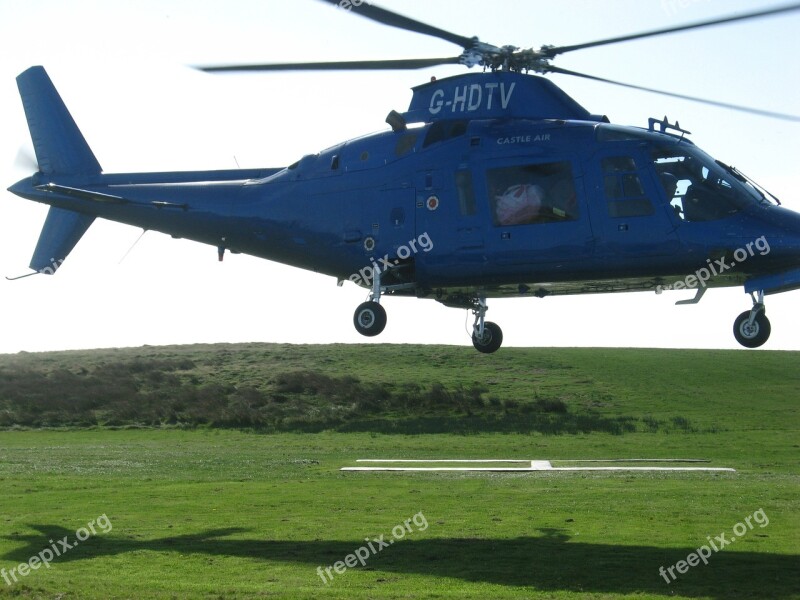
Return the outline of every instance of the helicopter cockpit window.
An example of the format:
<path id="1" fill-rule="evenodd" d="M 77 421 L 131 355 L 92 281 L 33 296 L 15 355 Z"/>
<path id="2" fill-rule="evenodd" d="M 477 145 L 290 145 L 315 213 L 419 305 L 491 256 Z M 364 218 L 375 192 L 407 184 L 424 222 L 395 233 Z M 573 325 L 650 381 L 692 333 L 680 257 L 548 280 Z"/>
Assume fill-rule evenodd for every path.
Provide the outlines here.
<path id="1" fill-rule="evenodd" d="M 490 169 L 487 173 L 488 192 L 495 226 L 522 225 L 526 224 L 558 222 L 576 220 L 579 216 L 571 166 L 569 162 L 557 162 Z"/>
<path id="2" fill-rule="evenodd" d="M 688 148 L 678 149 L 666 147 L 653 149 L 653 158 L 655 169 L 670 204 L 676 216 L 683 220 L 692 222 L 717 220 L 736 213 L 747 204 L 747 199 L 732 183 L 732 178 L 718 167 L 711 159 L 701 155 L 696 150 Z"/>
<path id="3" fill-rule="evenodd" d="M 604 175 L 604 188 L 610 216 L 623 218 L 639 216 L 648 216 L 654 213 L 652 202 L 646 197 L 644 189 L 637 171 L 636 161 L 631 157 L 619 156 L 602 159 L 602 167 Z"/>

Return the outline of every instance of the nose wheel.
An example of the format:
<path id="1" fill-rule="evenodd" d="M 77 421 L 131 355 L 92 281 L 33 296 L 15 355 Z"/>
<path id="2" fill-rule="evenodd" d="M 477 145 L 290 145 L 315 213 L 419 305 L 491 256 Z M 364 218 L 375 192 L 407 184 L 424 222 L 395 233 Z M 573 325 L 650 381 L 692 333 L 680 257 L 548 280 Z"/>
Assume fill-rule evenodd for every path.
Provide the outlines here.
<path id="1" fill-rule="evenodd" d="M 746 311 L 739 315 L 734 323 L 733 330 L 734 335 L 738 343 L 747 348 L 754 348 L 762 346 L 770 336 L 771 330 L 771 326 L 769 321 L 765 314 L 765 306 L 763 302 L 763 291 L 759 291 L 757 300 L 753 297 L 753 307 L 750 311 Z"/>

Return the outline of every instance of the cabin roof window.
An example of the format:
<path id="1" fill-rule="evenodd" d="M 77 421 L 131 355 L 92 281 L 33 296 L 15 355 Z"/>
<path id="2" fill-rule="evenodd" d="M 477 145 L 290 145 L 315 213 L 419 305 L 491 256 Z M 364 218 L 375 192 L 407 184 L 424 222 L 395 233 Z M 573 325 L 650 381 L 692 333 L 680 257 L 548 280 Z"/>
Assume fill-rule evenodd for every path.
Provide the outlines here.
<path id="1" fill-rule="evenodd" d="M 632 141 L 646 139 L 646 135 L 642 132 L 630 127 L 607 125 L 603 124 L 596 127 L 597 142 L 607 142 Z"/>
<path id="2" fill-rule="evenodd" d="M 396 143 L 395 152 L 396 156 L 400 157 L 408 153 L 414 149 L 417 141 L 417 133 L 409 133 L 400 136 Z"/>
<path id="3" fill-rule="evenodd" d="M 428 130 L 422 147 L 427 147 L 433 143 L 440 142 L 466 134 L 468 122 L 467 120 L 446 120 L 442 121 L 437 121 L 432 124 Z"/>

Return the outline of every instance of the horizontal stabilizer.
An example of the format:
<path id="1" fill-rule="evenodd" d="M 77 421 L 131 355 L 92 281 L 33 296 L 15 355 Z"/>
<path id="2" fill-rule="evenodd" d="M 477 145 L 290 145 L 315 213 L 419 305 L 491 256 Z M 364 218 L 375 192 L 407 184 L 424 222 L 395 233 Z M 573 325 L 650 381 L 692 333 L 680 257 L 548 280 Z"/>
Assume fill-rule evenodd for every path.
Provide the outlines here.
<path id="1" fill-rule="evenodd" d="M 37 66 L 28 69 L 17 77 L 17 81 L 36 156 L 40 171 L 46 174 L 98 174 L 102 171 L 101 167 L 43 67 Z"/>
<path id="2" fill-rule="evenodd" d="M 49 211 L 29 266 L 35 271 L 45 274 L 53 274 L 59 267 L 91 225 L 95 217 L 56 207 L 51 207 Z"/>
<path id="3" fill-rule="evenodd" d="M 36 186 L 36 190 L 55 192 L 92 201 L 115 204 L 122 204 L 127 202 L 125 199 L 119 196 L 73 187 L 65 186 L 53 183 Z"/>

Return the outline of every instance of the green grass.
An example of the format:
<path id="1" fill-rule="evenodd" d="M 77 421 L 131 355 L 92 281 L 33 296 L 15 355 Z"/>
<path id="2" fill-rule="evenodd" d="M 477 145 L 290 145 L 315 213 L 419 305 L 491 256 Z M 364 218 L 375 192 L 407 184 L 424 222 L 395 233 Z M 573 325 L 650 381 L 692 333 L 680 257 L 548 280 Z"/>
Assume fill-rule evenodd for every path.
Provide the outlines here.
<path id="1" fill-rule="evenodd" d="M 486 386 L 485 405 L 469 417 L 455 404 L 427 408 L 419 418 L 399 410 L 358 413 L 320 433 L 247 431 L 202 427 L 52 429 L 0 431 L 0 568 L 12 569 L 57 541 L 105 513 L 114 528 L 94 536 L 8 587 L 0 578 L 0 597 L 43 598 L 586 598 L 800 598 L 800 502 L 798 496 L 800 357 L 797 353 L 586 349 L 507 349 L 488 357 L 466 348 L 401 346 L 314 346 L 238 345 L 153 348 L 0 357 L 0 370 L 93 372 L 100 365 L 130 365 L 132 360 L 192 361 L 178 376 L 197 385 L 248 385 L 273 395 L 278 375 L 300 371 L 391 385 L 397 394 L 409 383 L 452 390 L 473 385 Z M 517 458 L 521 459 L 708 458 L 711 465 L 736 467 L 737 473 L 342 473 L 339 468 L 365 458 Z M 345 556 L 421 512 L 427 523 L 359 565 L 324 584 L 315 570 L 345 560 Z M 659 574 L 722 533 L 730 540 L 733 527 L 760 509 L 770 518 L 668 585 Z M 577 434 L 531 421 L 524 427 L 504 428 L 528 414 L 520 407 L 545 399 L 562 401 L 567 412 L 549 412 L 548 419 L 630 422 L 634 427 L 604 431 L 599 425 Z M 423 417 L 459 433 L 393 434 L 386 430 L 424 428 Z M 314 406 L 307 392 L 288 399 Z M 457 423 L 472 418 L 474 428 L 459 428 Z M 367 430 L 374 418 L 379 433 Z"/>

